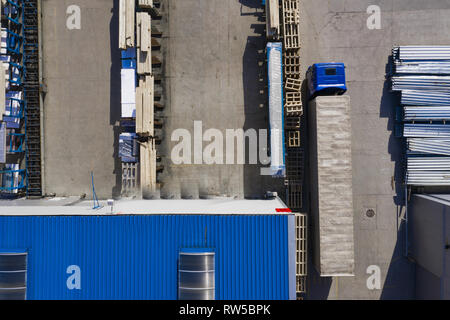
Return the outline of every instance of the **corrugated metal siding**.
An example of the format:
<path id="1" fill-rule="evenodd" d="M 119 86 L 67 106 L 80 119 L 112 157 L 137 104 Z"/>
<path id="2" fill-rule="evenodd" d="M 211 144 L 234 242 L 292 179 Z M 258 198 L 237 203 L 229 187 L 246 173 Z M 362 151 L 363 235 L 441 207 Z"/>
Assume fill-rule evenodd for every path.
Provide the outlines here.
<path id="1" fill-rule="evenodd" d="M 216 255 L 216 299 L 289 299 L 288 216 L 177 216 L 42 217 L 0 217 L 0 250 L 24 250 L 29 251 L 27 299 L 177 299 L 177 261 L 180 248 L 214 248 Z M 81 269 L 81 290 L 68 290 L 66 284 L 67 277 L 66 270 L 69 265 L 78 265 Z"/>

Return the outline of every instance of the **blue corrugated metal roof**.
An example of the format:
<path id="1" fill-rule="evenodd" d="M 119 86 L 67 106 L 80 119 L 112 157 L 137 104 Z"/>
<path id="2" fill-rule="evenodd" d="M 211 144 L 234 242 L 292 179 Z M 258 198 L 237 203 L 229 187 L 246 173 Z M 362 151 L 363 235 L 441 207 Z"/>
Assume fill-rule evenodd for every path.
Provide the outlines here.
<path id="1" fill-rule="evenodd" d="M 288 230 L 291 226 L 288 215 L 278 216 L 195 216 L 173 215 L 169 216 L 45 217 L 0 217 L 0 251 L 25 250 L 29 253 L 28 264 L 27 299 L 177 299 L 177 262 L 179 251 L 185 248 L 213 248 L 216 254 L 216 299 L 289 299 L 294 269 L 289 265 Z M 66 271 L 72 264 L 81 268 L 81 290 L 69 290 L 65 284 L 69 275 Z"/>

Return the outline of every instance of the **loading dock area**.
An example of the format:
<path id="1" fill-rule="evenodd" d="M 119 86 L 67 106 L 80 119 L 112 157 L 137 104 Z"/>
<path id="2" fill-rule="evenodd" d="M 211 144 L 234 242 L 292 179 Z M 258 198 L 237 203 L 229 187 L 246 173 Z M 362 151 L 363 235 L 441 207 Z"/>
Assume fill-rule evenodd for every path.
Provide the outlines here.
<path id="1" fill-rule="evenodd" d="M 46 92 L 44 98 L 44 116 L 43 123 L 44 131 L 43 162 L 44 194 L 56 194 L 60 196 L 78 196 L 84 194 L 92 196 L 91 178 L 90 173 L 94 171 L 95 187 L 98 198 L 109 198 L 120 193 L 120 164 L 116 155 L 118 148 L 118 132 L 115 128 L 116 122 L 120 120 L 120 52 L 117 45 L 118 37 L 117 1 L 105 0 L 81 0 L 73 1 L 47 0 L 42 2 L 42 39 L 43 81 L 46 86 Z M 69 5 L 78 5 L 81 10 L 81 29 L 68 30 L 66 23 L 69 16 L 66 12 Z"/>
<path id="2" fill-rule="evenodd" d="M 414 298 L 414 265 L 405 258 L 405 248 L 404 212 L 403 160 L 402 155 L 404 149 L 401 141 L 393 136 L 395 107 L 399 105 L 399 98 L 389 92 L 390 86 L 385 77 L 389 69 L 389 58 L 394 45 L 448 45 L 450 41 L 450 26 L 447 22 L 450 11 L 447 0 L 424 1 L 391 0 L 375 3 L 369 0 L 355 1 L 301 1 L 302 41 L 301 55 L 303 71 L 314 63 L 336 61 L 346 63 L 348 93 L 352 101 L 352 145 L 355 239 L 355 278 L 320 278 L 311 271 L 308 283 L 308 297 L 315 299 L 323 298 L 334 299 L 401 299 Z M 381 10 L 381 29 L 369 29 L 366 22 L 371 15 L 367 13 L 368 6 L 377 4 Z M 381 289 L 368 290 L 367 279 L 371 275 L 369 266 L 379 266 L 381 273 Z"/>
<path id="3" fill-rule="evenodd" d="M 264 50 L 266 45 L 264 11 L 260 1 L 184 0 L 166 1 L 169 18 L 165 74 L 165 89 L 167 101 L 165 113 L 164 138 L 160 149 L 165 171 L 160 177 L 162 185 L 161 197 L 167 199 L 192 199 L 223 195 L 241 198 L 248 197 L 259 197 L 267 191 L 283 191 L 283 180 L 260 175 L 260 165 L 220 165 L 174 165 L 170 160 L 171 149 L 179 142 L 171 142 L 171 135 L 176 129 L 185 128 L 194 138 L 194 121 L 202 121 L 203 132 L 212 128 L 217 129 L 225 135 L 226 129 L 268 129 L 267 81 Z"/>

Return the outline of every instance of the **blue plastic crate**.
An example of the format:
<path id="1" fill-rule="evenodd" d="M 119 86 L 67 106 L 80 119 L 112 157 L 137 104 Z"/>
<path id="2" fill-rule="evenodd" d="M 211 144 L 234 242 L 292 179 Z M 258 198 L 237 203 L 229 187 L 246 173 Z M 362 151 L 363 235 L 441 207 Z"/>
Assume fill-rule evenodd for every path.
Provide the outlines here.
<path id="1" fill-rule="evenodd" d="M 122 59 L 135 59 L 136 57 L 136 49 L 134 48 L 129 48 L 129 49 L 121 51 L 121 55 Z"/>
<path id="2" fill-rule="evenodd" d="M 125 60 L 126 59 L 122 60 L 122 68 L 125 69 L 136 69 L 136 60 L 132 59 L 127 59 Z"/>

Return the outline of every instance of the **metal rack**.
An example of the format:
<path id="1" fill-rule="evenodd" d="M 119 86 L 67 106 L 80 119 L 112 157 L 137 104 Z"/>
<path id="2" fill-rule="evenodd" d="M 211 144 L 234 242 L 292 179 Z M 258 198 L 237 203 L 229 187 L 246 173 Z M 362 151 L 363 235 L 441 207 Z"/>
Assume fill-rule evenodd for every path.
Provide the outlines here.
<path id="1" fill-rule="evenodd" d="M 39 59 L 39 41 L 38 18 L 38 0 L 23 0 L 23 28 L 24 40 L 23 49 L 24 71 L 24 94 L 25 106 L 26 158 L 27 182 L 27 197 L 42 197 L 41 166 L 41 131 L 40 108 Z"/>
<path id="2" fill-rule="evenodd" d="M 5 163 L 0 170 L 0 177 L 1 179 L 0 190 L 2 197 L 15 197 L 21 195 L 25 190 L 27 185 L 26 180 L 26 170 L 23 163 L 24 145 L 25 134 L 23 126 L 25 115 L 25 102 L 23 98 L 24 65 L 23 63 L 24 33 L 23 20 L 24 22 L 24 13 L 23 0 L 7 0 L 2 7 L 2 43 L 6 46 L 2 47 L 1 62 L 6 68 L 4 77 L 6 77 L 5 88 L 0 88 L 6 91 L 4 96 L 5 100 L 5 113 L 1 116 L 4 122 L 5 134 L 6 138 L 2 143 L 6 143 L 4 146 L 7 157 L 4 159 Z"/>

